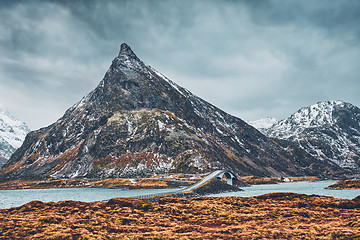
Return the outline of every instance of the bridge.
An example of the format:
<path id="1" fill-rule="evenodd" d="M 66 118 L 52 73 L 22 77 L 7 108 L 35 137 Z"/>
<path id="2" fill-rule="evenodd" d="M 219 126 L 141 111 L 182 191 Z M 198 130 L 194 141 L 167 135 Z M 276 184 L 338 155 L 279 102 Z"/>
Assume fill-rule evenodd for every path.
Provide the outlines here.
<path id="1" fill-rule="evenodd" d="M 237 177 L 231 172 L 227 170 L 217 170 L 207 175 L 205 178 L 198 182 L 188 187 L 171 192 L 153 194 L 138 196 L 134 198 L 147 198 L 159 196 L 163 195 L 167 195 L 183 193 L 187 193 L 192 191 L 207 184 L 209 181 L 215 178 L 221 180 L 225 179 L 227 184 L 232 185 L 233 185 L 234 180 L 237 180 Z"/>

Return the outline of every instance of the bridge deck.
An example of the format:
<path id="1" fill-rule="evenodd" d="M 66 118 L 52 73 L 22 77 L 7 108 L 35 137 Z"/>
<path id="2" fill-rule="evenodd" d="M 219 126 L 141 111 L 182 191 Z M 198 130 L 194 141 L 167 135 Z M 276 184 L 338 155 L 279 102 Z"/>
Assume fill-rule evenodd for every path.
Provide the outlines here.
<path id="1" fill-rule="evenodd" d="M 198 182 L 190 186 L 173 192 L 161 193 L 138 196 L 134 197 L 139 199 L 146 198 L 154 197 L 158 196 L 175 194 L 184 193 L 190 192 L 200 187 L 205 184 L 212 179 L 217 177 L 218 176 L 227 172 L 226 170 L 219 170 L 215 171 L 206 176 L 205 178 Z"/>

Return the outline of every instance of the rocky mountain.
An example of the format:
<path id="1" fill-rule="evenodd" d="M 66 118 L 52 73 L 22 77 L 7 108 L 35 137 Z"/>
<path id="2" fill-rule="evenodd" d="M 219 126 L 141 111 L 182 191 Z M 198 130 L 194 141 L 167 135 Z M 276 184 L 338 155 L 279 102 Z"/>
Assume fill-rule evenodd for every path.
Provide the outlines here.
<path id="1" fill-rule="evenodd" d="M 297 143 L 300 147 L 317 159 L 322 160 L 329 160 L 344 168 L 360 171 L 360 109 L 352 104 L 341 101 L 324 101 L 310 106 L 302 108 L 287 118 L 278 122 L 269 128 L 263 131 L 267 136 Z"/>
<path id="2" fill-rule="evenodd" d="M 20 121 L 6 111 L 0 108 L 0 167 L 7 161 L 15 150 L 20 147 L 25 138 L 26 134 L 30 131 L 26 124 Z"/>
<path id="3" fill-rule="evenodd" d="M 132 177 L 150 175 L 156 173 L 179 172 L 190 173 L 211 171 L 217 169 L 228 169 L 241 175 L 280 176 L 291 175 L 320 175 L 336 169 L 336 165 L 325 161 L 314 163 L 311 156 L 299 157 L 281 147 L 277 142 L 268 138 L 240 119 L 230 115 L 189 92 L 142 62 L 126 44 L 122 44 L 120 51 L 98 86 L 80 101 L 65 112 L 64 116 L 50 126 L 29 133 L 21 147 L 12 156 L 1 172 L 1 180 L 21 178 L 28 179 L 53 177 L 58 178 L 89 177 L 87 178 Z"/>
<path id="4" fill-rule="evenodd" d="M 8 160 L 8 159 L 4 157 L 0 157 L 0 169 Z"/>
<path id="5" fill-rule="evenodd" d="M 247 123 L 252 126 L 258 130 L 263 133 L 267 133 L 265 132 L 276 123 L 279 121 L 274 118 L 269 117 L 265 117 L 267 118 L 252 121 L 248 121 Z"/>

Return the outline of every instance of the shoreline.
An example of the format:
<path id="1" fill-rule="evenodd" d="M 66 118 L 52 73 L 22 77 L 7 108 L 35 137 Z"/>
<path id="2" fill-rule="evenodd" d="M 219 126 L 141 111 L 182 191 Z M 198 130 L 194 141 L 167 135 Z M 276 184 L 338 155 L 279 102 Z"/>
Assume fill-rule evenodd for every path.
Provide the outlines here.
<path id="1" fill-rule="evenodd" d="M 35 201 L 13 208 L 0 210 L 0 239 L 18 239 L 31 238 L 38 239 L 47 238 L 66 239 L 76 237 L 80 239 L 101 239 L 130 237 L 134 239 L 188 239 L 191 235 L 191 239 L 212 239 L 216 238 L 229 239 L 279 239 L 303 239 L 307 238 L 314 239 L 322 238 L 327 239 L 360 239 L 360 196 L 348 200 L 322 196 L 290 193 L 271 193 L 255 197 L 205 197 L 188 199 L 178 198 L 162 198 L 150 203 L 143 200 L 131 198 L 114 198 L 106 202 L 91 202 L 65 201 L 44 203 L 39 201 Z"/>
<path id="2" fill-rule="evenodd" d="M 98 188 L 121 189 L 131 190 L 134 189 L 158 189 L 175 188 L 181 186 L 187 186 L 191 185 L 196 182 L 187 180 L 179 181 L 164 180 L 158 179 L 142 178 L 135 181 L 132 179 L 112 179 L 100 180 L 78 179 L 45 180 L 16 180 L 5 182 L 0 182 L 0 190 L 11 190 L 34 189 L 46 189 L 77 188 Z"/>
<path id="3" fill-rule="evenodd" d="M 29 189 L 74 188 L 99 188 L 122 189 L 128 190 L 137 189 L 162 189 L 189 186 L 204 178 L 201 176 L 197 177 L 177 178 L 176 177 L 162 178 L 153 177 L 136 179 L 130 178 L 113 178 L 101 180 L 97 179 L 70 179 L 56 179 L 34 180 L 13 180 L 4 182 L 0 182 L 0 190 L 14 190 Z M 252 185 L 273 184 L 302 181 L 321 181 L 323 180 L 313 176 L 295 177 L 265 177 L 245 176 L 238 179 L 246 184 Z"/>
<path id="4" fill-rule="evenodd" d="M 360 189 L 360 178 L 356 178 L 354 179 L 350 179 L 338 181 L 338 182 L 334 184 L 327 187 L 327 189 L 338 190 L 346 189 L 347 190 L 356 190 Z"/>

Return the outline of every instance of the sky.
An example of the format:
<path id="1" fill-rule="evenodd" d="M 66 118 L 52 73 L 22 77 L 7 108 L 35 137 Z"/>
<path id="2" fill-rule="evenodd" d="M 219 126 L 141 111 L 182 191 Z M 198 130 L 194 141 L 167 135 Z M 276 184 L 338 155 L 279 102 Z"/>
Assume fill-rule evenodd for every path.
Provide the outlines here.
<path id="1" fill-rule="evenodd" d="M 28 125 L 33 130 L 50 125 L 63 115 L 65 111 L 98 85 L 119 50 L 121 43 L 126 42 L 143 61 L 198 96 L 231 114 L 248 121 L 266 117 L 285 118 L 303 107 L 327 100 L 342 100 L 360 107 L 360 0 L 248 0 L 244 1 L 226 0 L 131 0 L 65 0 L 61 1 L 39 0 L 0 0 L 0 105 Z"/>

